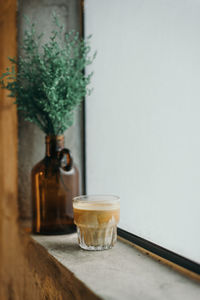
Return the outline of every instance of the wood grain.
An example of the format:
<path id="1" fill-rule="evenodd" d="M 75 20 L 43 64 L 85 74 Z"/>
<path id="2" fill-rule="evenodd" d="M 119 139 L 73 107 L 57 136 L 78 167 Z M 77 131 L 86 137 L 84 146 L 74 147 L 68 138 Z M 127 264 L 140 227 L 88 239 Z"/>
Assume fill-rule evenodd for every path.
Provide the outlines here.
<path id="1" fill-rule="evenodd" d="M 44 300 L 80 299 L 91 300 L 100 298 L 95 295 L 69 271 L 60 264 L 52 257 L 50 256 L 44 248 L 34 242 L 27 233 L 20 228 L 18 217 L 17 192 L 17 119 L 16 108 L 13 104 L 13 99 L 7 97 L 7 93 L 0 89 L 0 300 L 35 300 L 46 299 Z M 16 0 L 0 0 L 0 73 L 4 72 L 8 64 L 8 56 L 14 57 L 17 53 L 17 48 L 16 37 L 17 33 L 16 26 Z"/>

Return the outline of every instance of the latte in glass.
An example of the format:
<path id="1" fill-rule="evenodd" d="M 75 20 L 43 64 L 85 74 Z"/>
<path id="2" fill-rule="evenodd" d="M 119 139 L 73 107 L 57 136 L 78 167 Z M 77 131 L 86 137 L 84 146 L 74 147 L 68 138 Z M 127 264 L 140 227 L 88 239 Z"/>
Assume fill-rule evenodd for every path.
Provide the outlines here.
<path id="1" fill-rule="evenodd" d="M 112 248 L 116 242 L 117 238 L 117 225 L 119 221 L 120 213 L 120 201 L 119 197 L 110 195 L 93 195 L 89 196 L 85 196 L 75 197 L 73 201 L 74 221 L 77 227 L 78 239 L 79 244 L 81 248 L 88 250 L 102 250 Z"/>

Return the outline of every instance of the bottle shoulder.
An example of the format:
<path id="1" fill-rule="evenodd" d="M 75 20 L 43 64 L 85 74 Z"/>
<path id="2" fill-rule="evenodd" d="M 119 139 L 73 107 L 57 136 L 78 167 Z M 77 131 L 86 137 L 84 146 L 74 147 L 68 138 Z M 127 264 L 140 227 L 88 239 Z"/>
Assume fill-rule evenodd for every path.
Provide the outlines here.
<path id="1" fill-rule="evenodd" d="M 77 166 L 75 165 L 77 164 L 73 164 L 72 169 L 68 171 L 64 171 L 61 167 L 58 166 L 58 161 L 56 160 L 51 159 L 48 157 L 44 157 L 43 159 L 39 161 L 36 165 L 34 165 L 31 172 L 33 173 L 31 174 L 36 174 L 36 173 L 45 171 L 50 168 L 50 169 L 54 169 L 55 172 L 55 169 L 60 170 L 63 174 L 67 175 L 71 175 L 75 174 L 79 175 L 79 171 Z"/>
<path id="2" fill-rule="evenodd" d="M 44 170 L 45 168 L 45 158 L 43 158 L 43 159 L 39 161 L 39 162 L 34 165 L 31 171 L 33 173 L 39 172 Z"/>

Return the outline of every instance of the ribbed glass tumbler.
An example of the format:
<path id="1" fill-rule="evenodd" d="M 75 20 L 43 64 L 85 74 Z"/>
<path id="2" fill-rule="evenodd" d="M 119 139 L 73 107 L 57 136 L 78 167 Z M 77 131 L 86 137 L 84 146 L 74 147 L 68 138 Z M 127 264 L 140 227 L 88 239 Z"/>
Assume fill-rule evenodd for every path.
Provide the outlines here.
<path id="1" fill-rule="evenodd" d="M 77 227 L 78 239 L 79 246 L 83 249 L 88 250 L 103 250 L 112 248 L 116 242 L 117 238 L 117 225 L 119 221 L 120 213 L 120 198 L 116 196 L 112 195 L 87 195 L 73 198 L 74 221 Z"/>

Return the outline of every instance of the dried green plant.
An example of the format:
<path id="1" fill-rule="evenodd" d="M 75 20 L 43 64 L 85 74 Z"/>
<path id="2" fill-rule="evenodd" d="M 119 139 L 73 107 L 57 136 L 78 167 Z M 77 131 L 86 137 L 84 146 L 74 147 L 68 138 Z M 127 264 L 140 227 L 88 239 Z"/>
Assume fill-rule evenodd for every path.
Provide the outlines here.
<path id="1" fill-rule="evenodd" d="M 21 55 L 17 60 L 13 58 L 8 58 L 12 65 L 2 75 L 0 79 L 0 87 L 10 91 L 9 97 L 15 97 L 18 110 L 23 114 L 25 120 L 29 121 L 37 125 L 44 132 L 48 135 L 57 135 L 62 133 L 73 124 L 73 114 L 75 109 L 81 102 L 85 96 L 91 92 L 88 86 L 92 75 L 92 73 L 85 75 L 84 68 L 91 63 L 95 57 L 96 53 L 90 56 L 90 37 L 83 39 L 74 30 L 64 34 L 64 27 L 59 23 L 58 18 L 54 15 L 54 23 L 55 29 L 51 33 L 50 40 L 46 43 L 42 43 L 44 34 L 38 35 L 35 28 L 35 24 L 28 24 L 28 28 L 25 32 L 23 42 L 21 47 L 23 50 L 23 58 Z"/>

